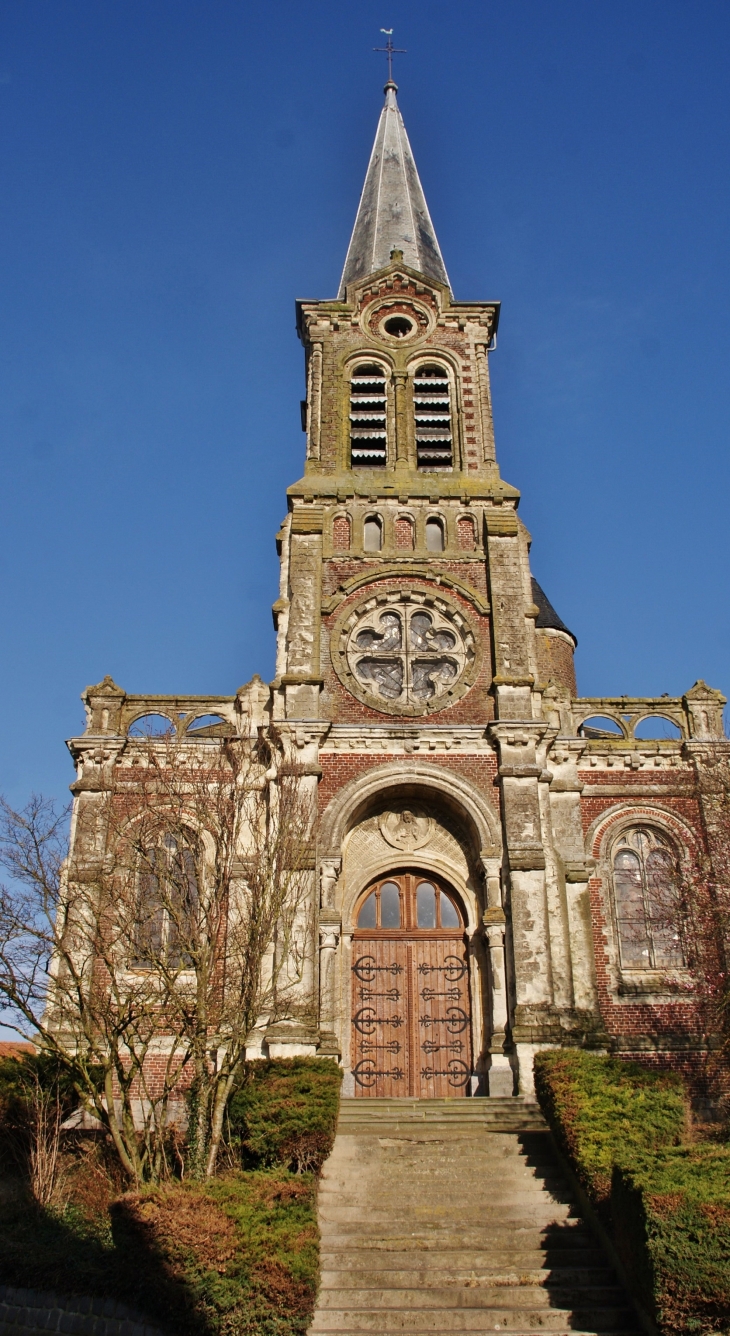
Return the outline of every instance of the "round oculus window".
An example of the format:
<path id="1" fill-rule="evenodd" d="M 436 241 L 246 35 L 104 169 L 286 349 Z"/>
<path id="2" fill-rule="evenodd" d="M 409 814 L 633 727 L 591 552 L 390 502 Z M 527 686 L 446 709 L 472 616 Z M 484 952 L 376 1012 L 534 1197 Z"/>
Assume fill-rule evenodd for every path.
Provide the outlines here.
<path id="1" fill-rule="evenodd" d="M 402 315 L 395 315 L 384 321 L 383 327 L 384 331 L 391 337 L 398 339 L 402 339 L 408 337 L 412 332 L 414 328 L 413 321 Z"/>
<path id="2" fill-rule="evenodd" d="M 389 713 L 415 715 L 442 709 L 464 694 L 474 680 L 476 665 L 476 645 L 474 636 L 462 612 L 442 598 L 431 599 L 416 591 L 404 591 L 379 599 L 371 598 L 348 617 L 333 645 L 333 656 L 338 674 L 351 692 L 364 702 Z"/>

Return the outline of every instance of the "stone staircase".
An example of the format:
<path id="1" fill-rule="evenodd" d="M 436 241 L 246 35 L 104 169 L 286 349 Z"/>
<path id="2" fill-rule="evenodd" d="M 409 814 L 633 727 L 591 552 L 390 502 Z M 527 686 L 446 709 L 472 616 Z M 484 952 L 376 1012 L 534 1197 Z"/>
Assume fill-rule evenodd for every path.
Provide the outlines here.
<path id="1" fill-rule="evenodd" d="M 637 1333 L 640 1324 L 596 1238 L 574 1208 L 538 1107 L 515 1099 L 404 1100 L 346 1099 L 342 1103 L 335 1147 L 323 1170 L 319 1199 L 322 1280 L 310 1336 L 407 1333 L 416 1336 L 442 1332 L 491 1333 Z"/>

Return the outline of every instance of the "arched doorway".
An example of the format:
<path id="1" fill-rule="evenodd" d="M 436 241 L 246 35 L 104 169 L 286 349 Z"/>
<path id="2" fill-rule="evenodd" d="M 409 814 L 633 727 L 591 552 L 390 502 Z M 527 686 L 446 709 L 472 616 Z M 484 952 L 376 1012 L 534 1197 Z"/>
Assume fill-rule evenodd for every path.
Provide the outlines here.
<path id="1" fill-rule="evenodd" d="M 367 888 L 359 904 L 352 946 L 352 1008 L 353 1074 L 357 1096 L 440 1098 L 466 1095 L 472 1071 L 471 1022 L 469 970 L 463 914 L 453 890 L 431 874 L 410 869 L 381 877 Z"/>

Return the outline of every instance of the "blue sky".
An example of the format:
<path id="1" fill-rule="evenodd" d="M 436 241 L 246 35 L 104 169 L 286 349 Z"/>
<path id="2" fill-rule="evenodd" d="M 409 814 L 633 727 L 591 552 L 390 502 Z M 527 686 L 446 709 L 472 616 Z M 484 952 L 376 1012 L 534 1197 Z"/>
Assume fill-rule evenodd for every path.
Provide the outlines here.
<path id="1" fill-rule="evenodd" d="M 236 0 L 4 0 L 0 5 L 0 441 L 3 483 L 0 500 L 1 694 L 0 789 L 18 803 L 33 789 L 63 798 L 73 774 L 63 740 L 83 726 L 79 691 L 108 672 L 128 691 L 230 693 L 255 673 L 273 675 L 271 604 L 278 594 L 274 535 L 285 510 L 285 487 L 302 473 L 303 358 L 294 331 L 294 299 L 334 296 L 382 100 L 381 27 L 395 27 L 401 105 L 456 297 L 503 301 L 499 347 L 492 361 L 498 453 L 503 475 L 523 491 L 521 513 L 533 535 L 533 570 L 580 641 L 577 662 L 581 694 L 680 694 L 698 677 L 730 689 L 728 470 L 730 304 L 728 255 L 730 6 L 710 0 L 538 0 L 379 1 L 257 4 Z"/>

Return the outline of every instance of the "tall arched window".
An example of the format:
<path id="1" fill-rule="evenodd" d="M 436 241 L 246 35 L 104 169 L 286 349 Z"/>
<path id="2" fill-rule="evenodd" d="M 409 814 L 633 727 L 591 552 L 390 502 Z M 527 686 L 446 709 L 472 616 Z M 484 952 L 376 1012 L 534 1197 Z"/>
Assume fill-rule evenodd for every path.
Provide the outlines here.
<path id="1" fill-rule="evenodd" d="M 350 398 L 350 442 L 352 466 L 369 467 L 384 467 L 387 462 L 387 399 L 385 370 L 377 364 L 360 365 L 352 372 Z"/>
<path id="2" fill-rule="evenodd" d="M 419 366 L 413 382 L 415 427 L 418 468 L 431 471 L 452 469 L 453 464 L 453 449 L 452 418 L 449 377 L 445 367 L 437 365 Z"/>
<path id="3" fill-rule="evenodd" d="M 445 546 L 444 531 L 444 526 L 442 520 L 437 517 L 431 517 L 427 519 L 425 527 L 426 547 L 427 551 L 432 552 L 442 552 Z"/>
<path id="4" fill-rule="evenodd" d="M 383 533 L 382 521 L 378 515 L 370 515 L 365 519 L 363 527 L 363 547 L 365 551 L 380 551 L 382 547 Z"/>
<path id="5" fill-rule="evenodd" d="M 626 969 L 658 969 L 684 966 L 681 942 L 680 899 L 676 856 L 668 841 L 651 827 L 638 827 L 624 832 L 613 849 L 613 875 L 615 907 L 622 967 Z"/>
<path id="6" fill-rule="evenodd" d="M 194 841 L 186 842 L 171 834 L 164 834 L 141 851 L 137 879 L 137 908 L 133 965 L 144 968 L 180 968 L 189 963 L 195 944 L 198 902 L 198 883 Z"/>

